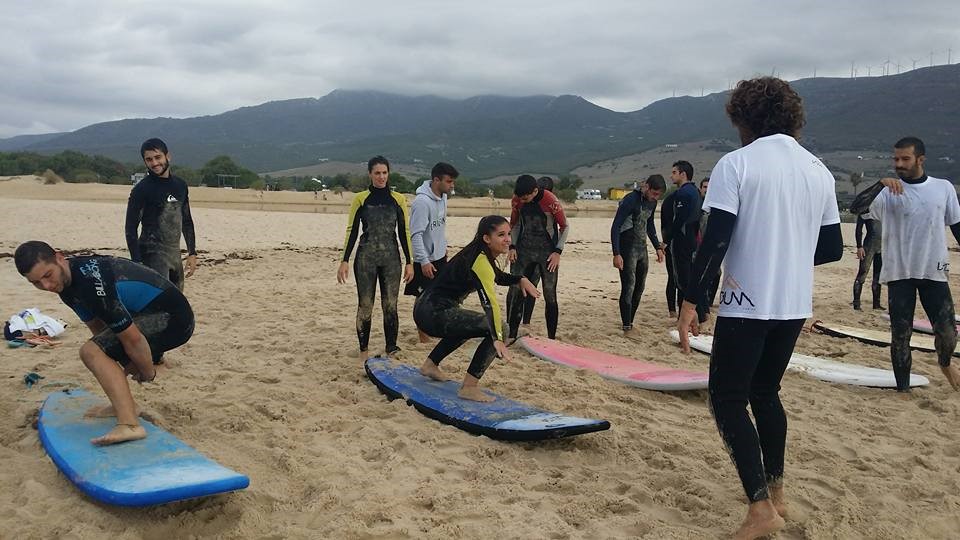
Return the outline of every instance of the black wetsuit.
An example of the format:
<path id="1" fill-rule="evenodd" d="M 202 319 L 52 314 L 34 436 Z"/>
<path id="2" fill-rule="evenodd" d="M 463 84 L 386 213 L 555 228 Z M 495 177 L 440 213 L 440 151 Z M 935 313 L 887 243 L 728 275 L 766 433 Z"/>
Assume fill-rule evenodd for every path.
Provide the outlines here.
<path id="1" fill-rule="evenodd" d="M 194 331 L 194 316 L 190 305 L 181 292 L 168 280 L 145 266 L 125 259 L 105 256 L 69 257 L 71 284 L 60 293 L 60 298 L 85 322 L 100 320 L 108 327 L 91 338 L 110 358 L 125 366 L 131 361 L 117 335 L 134 323 L 149 343 L 153 362 L 158 364 L 163 353 L 187 342 Z"/>
<path id="2" fill-rule="evenodd" d="M 880 304 L 881 286 L 879 279 L 882 267 L 882 244 L 881 237 L 882 233 L 881 224 L 878 220 L 866 219 L 861 214 L 857 219 L 855 234 L 857 249 L 863 248 L 865 253 L 863 258 L 859 262 L 858 272 L 855 279 L 853 293 L 853 307 L 857 310 L 861 309 L 861 291 L 871 267 L 873 268 L 871 287 L 874 309 L 883 309 Z M 866 237 L 863 237 L 862 230 L 866 228 Z"/>
<path id="3" fill-rule="evenodd" d="M 468 369 L 469 374 L 479 379 L 493 360 L 496 353 L 493 341 L 504 339 L 499 305 L 496 298 L 494 283 L 504 286 L 517 285 L 522 277 L 504 273 L 491 263 L 483 251 L 472 257 L 470 253 L 461 252 L 447 263 L 417 299 L 414 308 L 414 319 L 418 327 L 430 336 L 441 338 L 428 357 L 437 365 L 470 338 L 484 338 L 478 346 Z M 484 313 L 463 309 L 461 305 L 466 296 L 474 290 L 478 294 Z"/>
<path id="4" fill-rule="evenodd" d="M 685 289 L 690 279 L 694 255 L 697 250 L 697 231 L 699 222 L 701 201 L 699 192 L 694 182 L 686 182 L 675 191 L 675 196 L 673 212 L 673 220 L 670 226 L 669 243 L 673 259 L 672 264 L 676 285 L 680 292 L 681 296 L 687 296 Z M 704 296 L 697 305 L 697 311 L 700 322 L 705 321 L 705 304 L 706 300 Z"/>
<path id="5" fill-rule="evenodd" d="M 722 274 L 718 272 L 710 284 L 706 293 L 704 305 L 704 311 L 708 314 L 716 298 L 717 293 L 719 289 Z M 701 210 L 697 233 L 698 241 L 698 250 L 707 231 L 707 226 L 709 215 L 709 211 Z"/>
<path id="6" fill-rule="evenodd" d="M 529 277 L 538 274 L 542 279 L 545 315 L 548 337 L 552 339 L 556 337 L 559 312 L 557 297 L 558 268 L 552 272 L 547 270 L 547 260 L 552 253 L 562 253 L 564 242 L 569 229 L 563 209 L 555 195 L 549 191 L 541 190 L 531 202 L 521 204 L 515 196 L 511 215 L 512 235 L 514 243 L 510 250 L 516 250 L 517 258 L 511 266 L 511 274 Z M 510 287 L 507 298 L 509 337 L 516 337 L 522 320 L 525 303 L 519 286 Z"/>
<path id="7" fill-rule="evenodd" d="M 673 263 L 672 249 L 670 245 L 670 229 L 673 221 L 676 190 L 664 199 L 661 206 L 660 227 L 665 247 L 665 263 L 667 275 L 666 292 L 668 311 L 675 314 L 682 298 L 676 284 Z"/>
<path id="8" fill-rule="evenodd" d="M 649 266 L 646 239 L 650 239 L 656 250 L 661 247 L 658 239 L 654 222 L 654 215 L 657 205 L 657 200 L 650 201 L 646 199 L 639 189 L 635 189 L 621 201 L 611 227 L 611 243 L 614 256 L 620 255 L 623 260 L 623 267 L 620 271 L 621 288 L 619 305 L 623 330 L 631 330 L 644 288 Z"/>
<path id="9" fill-rule="evenodd" d="M 719 316 L 716 321 L 714 346 L 711 353 L 709 385 L 710 403 L 720 433 L 733 459 L 750 503 L 768 498 L 768 485 L 777 483 L 783 475 L 787 420 L 779 396 L 780 383 L 805 319 L 771 320 Z M 710 289 L 712 277 L 718 272 L 733 233 L 737 215 L 714 207 L 710 213 L 707 230 L 695 259 L 690 280 L 685 287 L 685 301 L 698 304 Z M 814 265 L 840 260 L 844 249 L 839 224 L 821 226 L 814 259 Z M 754 427 L 745 408 L 749 402 L 756 423 Z"/>
<path id="10" fill-rule="evenodd" d="M 180 252 L 180 235 L 184 237 L 189 255 L 196 255 L 195 235 L 194 226 L 190 210 L 187 183 L 174 175 L 162 179 L 151 172 L 132 188 L 128 202 L 125 223 L 125 237 L 132 261 L 141 262 L 169 280 L 182 290 L 184 283 L 184 272 Z M 138 226 L 140 231 L 138 240 Z"/>
<path id="11" fill-rule="evenodd" d="M 389 187 L 379 188 L 371 186 L 367 190 L 359 193 L 354 197 L 349 213 L 345 244 L 342 261 L 348 262 L 362 225 L 362 229 L 354 262 L 354 270 L 359 300 L 356 322 L 360 350 L 366 351 L 369 343 L 372 313 L 377 285 L 379 281 L 386 348 L 388 353 L 398 350 L 397 341 L 399 326 L 397 306 L 403 267 L 397 246 L 398 238 L 407 265 L 411 263 L 412 249 L 408 226 L 409 220 L 406 200 L 403 195 L 392 191 Z"/>

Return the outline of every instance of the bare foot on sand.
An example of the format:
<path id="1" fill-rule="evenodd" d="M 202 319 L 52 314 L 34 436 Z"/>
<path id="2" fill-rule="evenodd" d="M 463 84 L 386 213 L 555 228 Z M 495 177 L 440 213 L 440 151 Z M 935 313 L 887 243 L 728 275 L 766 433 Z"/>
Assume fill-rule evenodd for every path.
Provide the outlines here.
<path id="1" fill-rule="evenodd" d="M 84 417 L 89 418 L 104 418 L 115 417 L 116 413 L 112 405 L 100 405 L 92 407 L 85 412 Z M 139 407 L 135 407 L 135 412 L 136 416 L 141 416 L 141 411 Z"/>
<path id="2" fill-rule="evenodd" d="M 113 429 L 103 436 L 91 439 L 91 443 L 98 446 L 103 446 L 141 439 L 145 438 L 147 434 L 144 428 L 139 425 L 117 424 Z"/>
<path id="3" fill-rule="evenodd" d="M 360 351 L 359 350 L 358 359 L 359 359 L 361 363 L 365 363 L 369 358 L 369 356 L 368 351 L 364 350 Z"/>
<path id="4" fill-rule="evenodd" d="M 785 526 L 785 520 L 778 514 L 770 500 L 764 500 L 753 503 L 749 505 L 747 517 L 735 534 L 734 540 L 751 540 L 764 537 L 777 532 Z"/>
<path id="5" fill-rule="evenodd" d="M 770 501 L 773 505 L 777 513 L 783 518 L 787 518 L 788 514 L 788 507 L 785 498 L 783 484 L 773 485 L 768 486 Z"/>
<path id="6" fill-rule="evenodd" d="M 480 402 L 491 402 L 495 401 L 495 397 L 489 395 L 483 392 L 481 388 L 477 386 L 463 386 L 458 392 L 458 396 L 463 399 Z"/>
<path id="7" fill-rule="evenodd" d="M 447 374 L 443 371 L 438 366 L 428 359 L 420 369 L 420 373 L 424 376 L 436 381 L 447 381 L 452 380 L 452 377 Z"/>
<path id="8" fill-rule="evenodd" d="M 941 366 L 941 370 L 954 391 L 960 391 L 960 368 L 955 363 L 951 363 L 949 366 Z"/>
<path id="9" fill-rule="evenodd" d="M 678 315 L 677 312 L 673 311 L 672 311 L 670 312 L 669 313 L 669 319 L 673 321 L 675 321 L 678 319 Z"/>

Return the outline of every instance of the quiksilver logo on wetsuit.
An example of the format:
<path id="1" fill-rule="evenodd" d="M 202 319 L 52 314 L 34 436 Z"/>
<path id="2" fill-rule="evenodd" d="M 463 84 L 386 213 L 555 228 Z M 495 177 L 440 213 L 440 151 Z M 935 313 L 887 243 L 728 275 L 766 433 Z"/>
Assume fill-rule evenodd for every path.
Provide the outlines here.
<path id="1" fill-rule="evenodd" d="M 172 195 L 168 195 L 167 202 L 178 202 L 178 200 L 171 194 Z"/>
<path id="2" fill-rule="evenodd" d="M 755 308 L 755 305 L 747 294 L 742 291 L 741 287 L 737 281 L 731 277 L 727 276 L 724 280 L 723 287 L 720 294 L 719 305 L 734 305 L 741 307 L 747 304 L 752 308 Z"/>
<path id="3" fill-rule="evenodd" d="M 80 271 L 83 276 L 93 278 L 95 291 L 97 296 L 106 296 L 105 288 L 101 273 L 98 264 L 96 260 L 89 260 L 87 263 L 80 267 Z"/>

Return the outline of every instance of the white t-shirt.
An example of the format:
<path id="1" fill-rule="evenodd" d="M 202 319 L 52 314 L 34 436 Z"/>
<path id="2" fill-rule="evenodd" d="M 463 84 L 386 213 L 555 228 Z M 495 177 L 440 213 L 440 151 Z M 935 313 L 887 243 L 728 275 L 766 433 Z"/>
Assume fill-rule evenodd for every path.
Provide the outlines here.
<path id="1" fill-rule="evenodd" d="M 955 188 L 949 181 L 928 176 L 927 180 L 918 184 L 902 183 L 904 190 L 902 195 L 893 195 L 888 188 L 884 188 L 874 200 L 870 207 L 870 214 L 882 223 L 882 241 L 883 263 L 880 276 L 881 283 L 905 279 L 924 279 L 944 282 L 948 281 L 949 259 L 946 242 L 945 227 L 960 222 L 960 205 Z"/>
<path id="2" fill-rule="evenodd" d="M 769 320 L 803 319 L 812 315 L 813 261 L 821 226 L 840 223 L 834 178 L 820 160 L 801 146 L 793 137 L 778 134 L 761 138 L 722 157 L 712 171 L 710 185 L 703 207 L 727 211 L 737 216 L 729 246 L 725 256 L 719 311 L 719 316 Z"/>

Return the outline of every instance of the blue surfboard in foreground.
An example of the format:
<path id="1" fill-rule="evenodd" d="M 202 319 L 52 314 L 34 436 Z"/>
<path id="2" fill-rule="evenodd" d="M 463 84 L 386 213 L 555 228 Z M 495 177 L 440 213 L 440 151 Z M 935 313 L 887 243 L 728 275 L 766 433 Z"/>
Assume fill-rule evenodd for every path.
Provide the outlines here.
<path id="1" fill-rule="evenodd" d="M 539 409 L 489 392 L 496 400 L 488 404 L 461 399 L 456 395 L 461 383 L 453 381 L 440 382 L 431 380 L 420 374 L 418 369 L 409 365 L 392 362 L 389 358 L 375 357 L 367 360 L 365 366 L 368 377 L 391 399 L 402 398 L 426 416 L 457 427 L 471 433 L 485 435 L 494 439 L 518 441 L 542 440 L 576 435 L 610 429 L 609 421 L 568 416 Z"/>
<path id="2" fill-rule="evenodd" d="M 84 418 L 84 414 L 91 406 L 104 404 L 104 400 L 82 390 L 70 389 L 49 394 L 41 408 L 38 421 L 39 436 L 45 449 L 57 467 L 82 491 L 96 500 L 109 504 L 124 506 L 148 506 L 243 489 L 249 485 L 249 478 L 210 460 L 169 433 L 142 419 L 141 423 L 148 433 L 145 439 L 102 447 L 93 446 L 89 440 L 107 433 L 116 423 L 115 418 Z"/>

